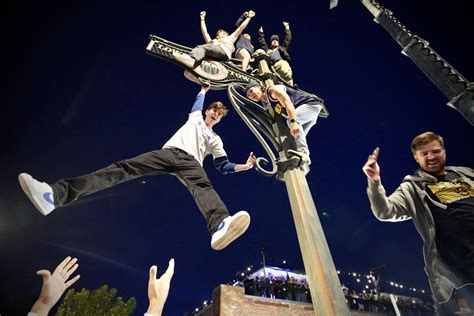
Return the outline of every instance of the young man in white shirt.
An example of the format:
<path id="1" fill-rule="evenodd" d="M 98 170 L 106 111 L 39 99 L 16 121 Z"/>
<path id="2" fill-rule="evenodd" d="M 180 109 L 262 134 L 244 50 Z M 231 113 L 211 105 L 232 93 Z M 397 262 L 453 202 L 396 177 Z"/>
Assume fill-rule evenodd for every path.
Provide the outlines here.
<path id="1" fill-rule="evenodd" d="M 216 250 L 221 250 L 245 232 L 250 222 L 250 217 L 247 212 L 241 211 L 231 216 L 210 182 L 202 166 L 204 158 L 209 154 L 213 155 L 215 167 L 223 174 L 249 170 L 254 166 L 256 158 L 251 152 L 245 164 L 234 164 L 229 161 L 221 139 L 212 129 L 226 114 L 227 110 L 221 102 L 215 102 L 210 104 L 203 119 L 202 111 L 205 95 L 209 88 L 207 84 L 201 88 L 187 121 L 160 150 L 151 151 L 133 158 L 113 163 L 106 167 L 89 174 L 73 178 L 62 179 L 51 185 L 36 180 L 28 174 L 22 172 L 19 176 L 20 185 L 35 206 L 43 215 L 47 215 L 55 209 L 66 205 L 84 196 L 142 176 L 160 173 L 170 173 L 176 176 L 188 189 L 205 219 L 209 230 L 212 236 L 211 247 Z"/>

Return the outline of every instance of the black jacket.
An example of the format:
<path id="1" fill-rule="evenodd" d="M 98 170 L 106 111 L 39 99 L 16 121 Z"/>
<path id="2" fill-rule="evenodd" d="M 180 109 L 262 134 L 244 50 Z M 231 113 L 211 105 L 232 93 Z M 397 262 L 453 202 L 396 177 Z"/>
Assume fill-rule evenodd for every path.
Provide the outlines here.
<path id="1" fill-rule="evenodd" d="M 285 34 L 283 42 L 280 42 L 280 46 L 278 48 L 282 58 L 287 61 L 291 63 L 291 58 L 288 52 L 292 37 L 291 32 L 291 30 L 285 28 Z M 266 51 L 266 52 L 270 49 L 265 40 L 265 36 L 263 32 L 258 31 L 258 40 L 260 47 Z"/>

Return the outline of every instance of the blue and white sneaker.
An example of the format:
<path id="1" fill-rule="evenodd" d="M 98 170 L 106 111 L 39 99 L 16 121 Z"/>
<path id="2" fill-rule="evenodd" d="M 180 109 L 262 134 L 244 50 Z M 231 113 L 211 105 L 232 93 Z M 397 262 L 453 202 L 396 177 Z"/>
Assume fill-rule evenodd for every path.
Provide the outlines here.
<path id="1" fill-rule="evenodd" d="M 211 243 L 211 247 L 215 250 L 221 250 L 227 246 L 232 242 L 243 234 L 247 229 L 250 223 L 250 215 L 245 211 L 240 211 L 235 214 L 224 219 L 219 226 L 212 236 Z"/>
<path id="2" fill-rule="evenodd" d="M 52 212 L 55 209 L 54 202 L 53 192 L 51 186 L 43 182 L 40 182 L 36 180 L 30 175 L 26 173 L 21 173 L 18 177 L 21 186 L 23 190 L 30 200 L 38 210 L 40 212 L 45 216 Z"/>

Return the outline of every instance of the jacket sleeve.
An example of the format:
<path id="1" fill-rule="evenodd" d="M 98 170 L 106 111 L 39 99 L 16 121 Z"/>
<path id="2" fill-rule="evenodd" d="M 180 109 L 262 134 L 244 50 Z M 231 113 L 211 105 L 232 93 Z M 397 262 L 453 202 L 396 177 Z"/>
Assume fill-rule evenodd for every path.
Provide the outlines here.
<path id="1" fill-rule="evenodd" d="M 289 49 L 290 44 L 292 39 L 292 36 L 291 29 L 285 29 L 284 44 L 287 49 Z"/>
<path id="2" fill-rule="evenodd" d="M 260 46 L 263 50 L 268 51 L 268 49 L 269 49 L 267 44 L 265 40 L 265 37 L 264 32 L 260 32 L 259 30 L 258 35 L 258 41 Z"/>
<path id="3" fill-rule="evenodd" d="M 388 221 L 395 222 L 409 220 L 411 217 L 407 209 L 407 200 L 411 198 L 406 196 L 402 189 L 403 182 L 389 197 L 386 196 L 386 192 L 380 181 L 374 182 L 368 180 L 368 185 L 367 192 L 373 214 L 381 221 Z"/>
<path id="4" fill-rule="evenodd" d="M 235 24 L 235 27 L 238 28 L 243 22 L 246 18 L 244 15 L 241 15 L 238 19 Z"/>
<path id="5" fill-rule="evenodd" d="M 214 165 L 217 170 L 222 174 L 224 175 L 230 173 L 234 173 L 236 164 L 229 161 L 227 156 L 221 156 L 223 157 L 218 157 L 213 160 Z"/>
<path id="6" fill-rule="evenodd" d="M 196 97 L 195 101 L 191 110 L 191 114 L 192 113 L 196 111 L 202 111 L 203 107 L 203 103 L 204 103 L 205 96 L 203 93 L 199 92 Z"/>

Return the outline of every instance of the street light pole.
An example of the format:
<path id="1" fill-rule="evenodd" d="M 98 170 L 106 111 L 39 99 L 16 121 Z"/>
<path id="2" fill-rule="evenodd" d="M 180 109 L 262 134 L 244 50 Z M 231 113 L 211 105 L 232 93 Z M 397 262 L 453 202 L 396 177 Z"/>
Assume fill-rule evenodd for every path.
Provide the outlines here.
<path id="1" fill-rule="evenodd" d="M 350 314 L 335 267 L 317 212 L 314 201 L 303 171 L 304 163 L 301 155 L 297 152 L 294 137 L 291 135 L 285 118 L 277 113 L 269 104 L 260 105 L 248 99 L 243 92 L 243 88 L 246 83 L 254 81 L 261 83 L 266 87 L 271 87 L 278 78 L 269 68 L 269 58 L 264 52 L 255 56 L 259 71 L 258 76 L 249 75 L 244 72 L 235 64 L 239 61 L 221 62 L 206 60 L 196 69 L 192 69 L 176 60 L 172 55 L 189 53 L 190 49 L 151 35 L 147 49 L 147 53 L 174 63 L 186 69 L 188 79 L 199 82 L 202 78 L 209 83 L 213 89 L 227 89 L 230 100 L 236 111 L 260 142 L 269 157 L 270 161 L 262 157 L 257 158 L 255 168 L 261 174 L 267 176 L 275 176 L 279 180 L 285 182 L 305 268 L 311 293 L 315 315 L 320 316 L 344 316 Z M 320 116 L 327 117 L 328 112 L 323 102 Z M 266 141 L 270 140 L 278 154 L 278 159 Z M 272 166 L 271 171 L 261 166 L 270 162 Z M 318 96 L 299 90 L 304 93 L 322 101 Z M 265 134 L 266 140 L 260 133 Z"/>

